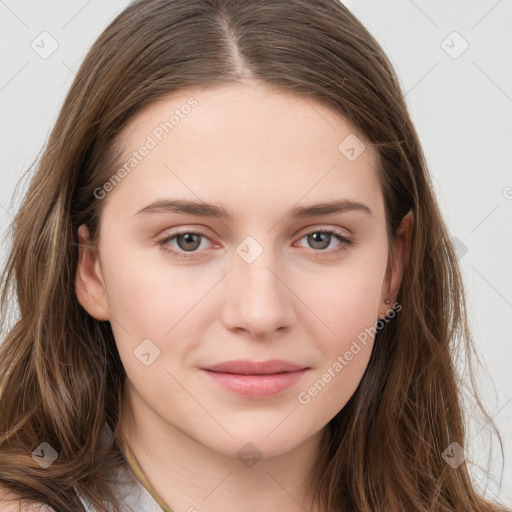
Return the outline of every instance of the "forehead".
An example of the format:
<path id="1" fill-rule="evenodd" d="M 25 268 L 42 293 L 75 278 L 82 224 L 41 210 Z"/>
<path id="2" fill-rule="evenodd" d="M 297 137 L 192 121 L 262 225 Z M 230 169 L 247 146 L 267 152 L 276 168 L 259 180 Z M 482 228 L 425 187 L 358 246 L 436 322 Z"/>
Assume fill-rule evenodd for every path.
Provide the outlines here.
<path id="1" fill-rule="evenodd" d="M 166 195 L 232 205 L 231 211 L 262 207 L 275 209 L 277 215 L 280 204 L 292 206 L 303 200 L 309 202 L 326 199 L 326 194 L 335 198 L 345 198 L 373 203 L 379 210 L 381 198 L 377 169 L 377 156 L 375 151 L 342 115 L 311 99 L 278 91 L 267 86 L 248 82 L 209 89 L 192 88 L 170 96 L 146 107 L 131 120 L 121 136 L 124 154 L 119 166 L 127 169 L 122 180 L 108 199 L 116 202 L 115 196 L 122 196 L 123 203 L 138 209 L 150 201 Z"/>

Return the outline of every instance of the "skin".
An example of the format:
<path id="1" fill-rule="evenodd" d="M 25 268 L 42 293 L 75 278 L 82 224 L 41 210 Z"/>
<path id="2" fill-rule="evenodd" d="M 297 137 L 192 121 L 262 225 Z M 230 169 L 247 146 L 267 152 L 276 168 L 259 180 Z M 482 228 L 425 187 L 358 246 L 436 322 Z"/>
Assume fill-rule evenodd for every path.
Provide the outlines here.
<path id="1" fill-rule="evenodd" d="M 306 391 L 344 354 L 358 335 L 389 311 L 397 296 L 407 256 L 412 226 L 411 212 L 403 219 L 389 260 L 383 197 L 377 174 L 377 154 L 370 145 L 352 162 L 337 149 L 341 141 L 357 131 L 339 114 L 318 103 L 278 91 L 256 82 L 246 81 L 216 89 L 188 89 L 144 109 L 134 117 L 123 134 L 127 157 L 142 145 L 154 128 L 193 95 L 199 104 L 104 197 L 98 252 L 81 247 L 76 279 L 77 299 L 93 318 L 110 321 L 128 380 L 121 415 L 122 434 L 155 490 L 176 511 L 286 511 L 313 510 L 305 487 L 314 465 L 325 425 L 340 411 L 356 389 L 368 362 L 373 342 L 372 337 L 307 404 L 298 402 L 299 393 Z M 275 397 L 260 399 L 242 397 L 222 388 L 206 376 L 200 367 L 234 359 L 268 360 L 276 357 L 310 367 L 299 382 Z M 225 207 L 235 216 L 232 221 L 170 212 L 135 215 L 139 210 L 155 200 L 169 197 L 204 201 Z M 348 199 L 366 204 L 373 214 L 357 210 L 300 219 L 286 217 L 291 208 L 337 199 Z M 188 254 L 186 241 L 175 238 L 166 245 L 192 258 L 186 260 L 163 251 L 158 241 L 175 234 L 178 228 L 203 235 Z M 133 353 L 147 337 L 160 349 L 160 355 L 147 367 Z M 253 237 L 264 251 L 250 264 L 236 252 L 246 237 Z M 263 455 L 251 468 L 242 463 L 237 454 L 248 441 Z M 305 236 L 319 228 L 334 229 L 356 242 L 350 246 L 332 236 L 324 239 Z M 78 230 L 82 243 L 89 237 L 84 224 Z"/>

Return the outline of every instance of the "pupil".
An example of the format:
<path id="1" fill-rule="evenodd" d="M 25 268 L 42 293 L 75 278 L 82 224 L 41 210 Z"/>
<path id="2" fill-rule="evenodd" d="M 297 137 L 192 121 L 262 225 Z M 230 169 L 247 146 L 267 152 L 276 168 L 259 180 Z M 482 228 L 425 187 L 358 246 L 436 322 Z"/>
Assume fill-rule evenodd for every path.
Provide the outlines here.
<path id="1" fill-rule="evenodd" d="M 187 233 L 179 237 L 185 241 L 185 246 L 187 247 L 181 247 L 182 244 L 179 244 L 182 249 L 187 250 L 191 250 L 195 249 L 199 246 L 198 241 L 193 239 L 196 238 L 198 239 L 198 235 L 192 233 Z M 193 244 L 191 248 L 189 244 Z"/>
<path id="2" fill-rule="evenodd" d="M 311 236 L 313 240 L 312 244 L 320 244 L 320 247 L 315 247 L 317 248 L 324 249 L 328 246 L 328 242 L 326 246 L 324 241 L 328 240 L 329 235 L 325 233 L 318 232 L 311 235 L 309 236 Z M 324 237 L 323 241 L 322 240 L 323 236 Z M 323 243 L 323 245 L 322 246 L 322 241 Z"/>

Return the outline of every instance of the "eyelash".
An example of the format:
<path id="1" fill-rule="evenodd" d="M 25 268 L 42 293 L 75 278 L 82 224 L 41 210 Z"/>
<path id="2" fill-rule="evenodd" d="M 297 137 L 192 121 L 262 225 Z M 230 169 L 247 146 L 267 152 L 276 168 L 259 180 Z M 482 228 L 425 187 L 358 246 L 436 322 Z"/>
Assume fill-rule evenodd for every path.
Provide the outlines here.
<path id="1" fill-rule="evenodd" d="M 167 236 L 157 242 L 161 250 L 174 256 L 183 259 L 193 259 L 198 251 L 192 251 L 188 253 L 178 251 L 169 247 L 168 243 L 172 240 L 181 235 L 190 234 L 198 235 L 209 240 L 208 236 L 202 233 L 189 230 L 183 230 L 177 232 L 170 236 Z M 319 228 L 303 234 L 299 239 L 299 240 L 311 234 L 321 233 L 331 235 L 338 239 L 341 243 L 338 247 L 332 250 L 317 250 L 311 249 L 315 252 L 322 253 L 337 254 L 347 250 L 348 246 L 352 246 L 356 244 L 352 239 L 335 230 L 329 229 L 325 229 Z"/>

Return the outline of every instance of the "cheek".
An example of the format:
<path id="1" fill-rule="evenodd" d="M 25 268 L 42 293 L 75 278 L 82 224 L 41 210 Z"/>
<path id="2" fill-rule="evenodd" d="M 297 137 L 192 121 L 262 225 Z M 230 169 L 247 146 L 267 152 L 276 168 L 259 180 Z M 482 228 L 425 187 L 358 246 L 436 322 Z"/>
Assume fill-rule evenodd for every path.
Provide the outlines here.
<path id="1" fill-rule="evenodd" d="M 218 278 L 211 270 L 175 265 L 163 265 L 164 259 L 156 253 L 156 249 L 144 260 L 144 255 L 137 251 L 133 255 L 125 253 L 119 260 L 106 260 L 103 266 L 108 295 L 111 323 L 119 353 L 127 372 L 133 371 L 137 374 L 144 370 L 136 356 L 140 352 L 145 355 L 149 350 L 151 357 L 158 353 L 158 357 L 151 365 L 151 369 L 172 367 L 180 371 L 187 354 L 195 348 L 202 338 L 200 333 L 207 327 L 203 324 L 209 320 L 208 314 L 213 308 L 208 291 L 213 288 Z"/>
<path id="2" fill-rule="evenodd" d="M 302 388 L 302 396 L 298 395 L 298 401 L 303 405 L 312 404 L 310 408 L 327 419 L 342 408 L 356 389 L 365 371 L 372 351 L 386 261 L 377 257 L 366 260 L 361 257 L 356 264 L 342 266 L 330 275 L 319 276 L 315 281 L 315 286 L 303 286 L 301 296 L 322 321 L 309 322 L 305 325 L 314 326 L 309 334 L 322 356 L 322 361 L 310 379 Z M 378 255 L 380 251 L 375 251 L 373 255 Z"/>
<path id="3" fill-rule="evenodd" d="M 127 330 L 145 336 L 150 334 L 161 337 L 182 317 L 198 302 L 215 280 L 206 270 L 200 276 L 198 271 L 186 266 L 167 264 L 157 247 L 150 250 L 140 251 L 136 250 L 131 254 L 126 252 L 118 260 L 112 259 L 105 262 L 105 278 L 108 294 L 108 300 L 111 314 L 124 323 Z"/>
<path id="4" fill-rule="evenodd" d="M 360 332 L 376 323 L 378 319 L 379 304 L 382 291 L 382 284 L 384 273 L 384 266 L 377 261 L 372 264 L 349 265 L 343 266 L 330 273 L 318 274 L 315 279 L 303 284 L 301 288 L 301 298 L 322 321 L 323 329 L 316 331 L 317 339 L 326 340 L 327 348 L 332 347 L 342 348 L 343 344 L 357 336 Z"/>
<path id="5" fill-rule="evenodd" d="M 373 272 L 361 272 L 343 276 L 338 286 L 331 285 L 327 294 L 310 294 L 308 299 L 316 304 L 316 310 L 323 321 L 315 323 L 315 329 L 309 334 L 321 356 L 321 361 L 301 387 L 296 398 L 300 408 L 308 415 L 315 417 L 317 421 L 323 424 L 328 422 L 344 407 L 359 385 L 368 364 L 373 346 L 378 313 L 378 302 L 380 295 L 380 282 Z"/>
<path id="6" fill-rule="evenodd" d="M 330 372 L 331 377 L 325 376 L 326 382 L 335 382 L 343 387 L 347 386 L 348 382 L 354 382 L 360 379 L 368 362 L 373 344 L 377 319 L 377 310 L 375 305 L 379 295 L 372 289 L 363 290 L 357 287 L 352 293 L 347 286 L 337 297 L 332 296 L 324 303 L 317 303 L 322 315 L 323 325 L 315 328 L 315 332 L 311 334 L 311 339 L 315 341 L 316 347 L 322 355 L 322 362 L 318 372 Z M 336 379 L 333 378 L 333 371 L 336 375 Z"/>

